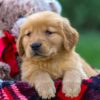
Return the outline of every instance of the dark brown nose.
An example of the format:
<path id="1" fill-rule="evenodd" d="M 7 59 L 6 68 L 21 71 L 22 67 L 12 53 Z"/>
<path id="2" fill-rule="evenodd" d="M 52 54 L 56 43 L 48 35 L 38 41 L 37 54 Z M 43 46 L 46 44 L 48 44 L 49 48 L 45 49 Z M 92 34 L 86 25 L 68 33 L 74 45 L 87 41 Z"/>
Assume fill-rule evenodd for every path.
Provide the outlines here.
<path id="1" fill-rule="evenodd" d="M 33 43 L 31 46 L 32 50 L 34 50 L 35 51 L 40 49 L 41 45 L 41 43 Z"/>

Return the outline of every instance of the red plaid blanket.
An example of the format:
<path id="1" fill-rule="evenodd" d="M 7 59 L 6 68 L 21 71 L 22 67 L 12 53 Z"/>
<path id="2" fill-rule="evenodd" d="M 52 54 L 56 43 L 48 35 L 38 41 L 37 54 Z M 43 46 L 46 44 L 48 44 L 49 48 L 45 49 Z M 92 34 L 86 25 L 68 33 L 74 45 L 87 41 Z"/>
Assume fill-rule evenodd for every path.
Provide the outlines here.
<path id="1" fill-rule="evenodd" d="M 0 100 L 42 100 L 38 95 L 35 90 L 26 83 L 25 82 L 17 81 L 0 81 Z M 82 87 L 80 95 L 77 97 L 72 99 L 64 96 L 64 94 L 62 92 L 62 87 L 61 80 L 59 80 L 55 82 L 56 90 L 57 90 L 56 97 L 51 99 L 54 100 L 100 100 L 100 75 L 98 75 L 98 76 L 90 78 L 89 80 L 84 80 L 82 84 Z"/>

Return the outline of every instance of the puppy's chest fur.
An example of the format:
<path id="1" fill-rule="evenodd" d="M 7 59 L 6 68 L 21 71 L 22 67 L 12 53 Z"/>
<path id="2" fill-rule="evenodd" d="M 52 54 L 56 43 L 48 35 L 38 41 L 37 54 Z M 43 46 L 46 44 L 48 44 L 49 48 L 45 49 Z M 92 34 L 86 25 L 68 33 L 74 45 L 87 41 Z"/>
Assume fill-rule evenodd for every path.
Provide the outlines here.
<path id="1" fill-rule="evenodd" d="M 33 62 L 32 61 L 28 62 L 27 63 L 25 62 L 23 63 L 22 68 L 22 76 L 26 77 L 24 76 L 28 77 L 32 75 L 32 73 L 37 72 L 35 71 L 40 71 L 49 73 L 49 74 L 52 78 L 53 79 L 57 79 L 62 77 L 64 73 L 63 66 L 66 64 L 64 62 L 58 61 L 43 62 Z"/>
<path id="2" fill-rule="evenodd" d="M 56 59 L 45 61 L 38 61 L 36 62 L 31 60 L 33 59 L 29 60 L 23 61 L 22 68 L 22 79 L 31 77 L 32 76 L 34 75 L 31 75 L 37 71 L 40 71 L 49 73 L 49 75 L 53 78 L 51 79 L 55 79 L 54 80 L 59 78 L 63 78 L 64 73 L 68 70 L 71 70 L 76 69 L 80 71 L 81 73 L 82 67 L 80 67 L 80 63 L 78 58 L 80 57 L 75 56 L 77 57 L 70 57 L 72 56 L 68 57 L 67 58 L 64 54 L 64 57 L 57 57 Z"/>

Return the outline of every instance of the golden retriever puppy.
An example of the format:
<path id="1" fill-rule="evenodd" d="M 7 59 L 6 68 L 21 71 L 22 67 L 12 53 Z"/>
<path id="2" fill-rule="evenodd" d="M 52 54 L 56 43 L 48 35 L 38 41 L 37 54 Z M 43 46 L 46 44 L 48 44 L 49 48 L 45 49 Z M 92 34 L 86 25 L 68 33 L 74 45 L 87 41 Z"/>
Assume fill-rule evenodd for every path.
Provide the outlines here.
<path id="1" fill-rule="evenodd" d="M 52 12 L 49 12 L 45 11 L 47 12 L 42 12 L 34 14 L 28 17 L 27 18 L 26 20 L 20 28 L 20 34 L 18 39 L 17 44 L 18 51 L 21 56 L 23 61 L 21 71 L 22 69 L 22 80 L 25 81 L 29 82 L 29 84 L 35 88 L 40 96 L 44 99 L 49 99 L 55 96 L 56 91 L 53 80 L 57 79 L 62 78 L 62 86 L 63 84 L 62 92 L 67 96 L 72 97 L 72 98 L 77 96 L 80 92 L 82 79 L 98 74 L 75 52 L 75 47 L 78 40 L 79 36 L 78 32 L 71 26 L 68 20 L 68 19 L 62 17 Z"/>

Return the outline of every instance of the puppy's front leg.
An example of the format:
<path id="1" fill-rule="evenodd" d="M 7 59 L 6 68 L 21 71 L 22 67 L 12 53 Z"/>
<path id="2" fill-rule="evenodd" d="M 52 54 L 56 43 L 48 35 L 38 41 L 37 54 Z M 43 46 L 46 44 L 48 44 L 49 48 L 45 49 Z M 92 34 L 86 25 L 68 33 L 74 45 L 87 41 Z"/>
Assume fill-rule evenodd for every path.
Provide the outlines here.
<path id="1" fill-rule="evenodd" d="M 79 94 L 81 89 L 81 85 L 82 79 L 81 74 L 76 70 L 69 70 L 71 71 L 66 71 L 64 75 L 63 82 L 63 86 L 62 91 L 65 95 L 66 96 L 73 98 L 73 97 L 77 97 Z"/>
<path id="2" fill-rule="evenodd" d="M 35 89 L 36 89 L 39 95 L 40 96 L 44 99 L 49 99 L 55 96 L 56 89 L 55 88 L 53 80 L 51 78 L 48 73 L 42 72 L 38 71 L 40 72 L 37 72 L 33 75 L 35 75 L 34 82 Z"/>

